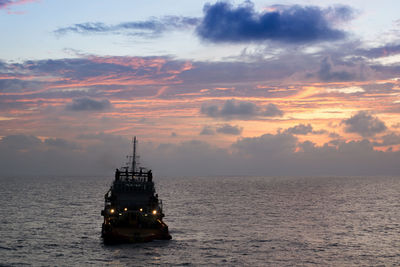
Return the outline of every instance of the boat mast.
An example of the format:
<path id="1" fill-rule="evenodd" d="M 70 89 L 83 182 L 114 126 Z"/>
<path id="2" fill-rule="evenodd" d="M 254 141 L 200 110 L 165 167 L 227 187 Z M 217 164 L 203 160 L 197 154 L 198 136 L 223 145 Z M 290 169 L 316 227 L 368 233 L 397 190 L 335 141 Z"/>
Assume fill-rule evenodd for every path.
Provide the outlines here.
<path id="1" fill-rule="evenodd" d="M 133 143 L 133 151 L 132 166 L 132 175 L 133 177 L 136 169 L 136 146 L 137 142 L 136 137 L 135 135 L 133 141 L 132 139 Z"/>

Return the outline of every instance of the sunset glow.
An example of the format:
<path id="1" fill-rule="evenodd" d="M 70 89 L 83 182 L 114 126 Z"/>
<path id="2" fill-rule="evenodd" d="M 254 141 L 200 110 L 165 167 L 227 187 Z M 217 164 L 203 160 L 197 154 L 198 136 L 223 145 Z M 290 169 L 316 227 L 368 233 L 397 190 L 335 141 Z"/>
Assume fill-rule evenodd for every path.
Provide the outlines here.
<path id="1" fill-rule="evenodd" d="M 397 14 L 384 9 L 376 9 L 375 1 L 366 1 L 365 6 L 351 6 L 345 1 L 329 1 L 320 6 L 319 2 L 311 1 L 314 5 L 304 6 L 298 0 L 296 5 L 277 5 L 271 1 L 237 2 L 230 3 L 194 1 L 192 7 L 177 8 L 175 13 L 166 13 L 150 8 L 143 14 L 135 13 L 135 5 L 148 5 L 134 1 L 123 1 L 117 4 L 121 10 L 132 10 L 130 14 L 123 12 L 118 16 L 95 16 L 86 19 L 84 10 L 90 9 L 90 4 L 84 3 L 75 16 L 62 18 L 56 23 L 46 25 L 56 15 L 48 13 L 43 22 L 36 22 L 28 29 L 43 38 L 43 47 L 27 51 L 31 34 L 19 26 L 25 18 L 34 19 L 42 15 L 39 10 L 42 5 L 49 12 L 55 6 L 45 1 L 10 1 L 0 5 L 3 19 L 13 30 L 6 33 L 11 38 L 2 44 L 0 67 L 0 127 L 1 145 L 16 158 L 40 150 L 43 158 L 54 152 L 67 162 L 76 155 L 82 157 L 93 151 L 106 157 L 107 150 L 114 156 L 125 153 L 132 135 L 139 137 L 150 158 L 157 158 L 155 169 L 163 170 L 162 157 L 168 154 L 176 161 L 188 154 L 199 160 L 210 157 L 228 166 L 233 165 L 243 157 L 243 162 L 252 157 L 264 157 L 268 159 L 277 155 L 275 148 L 286 155 L 278 157 L 282 162 L 301 155 L 312 158 L 321 154 L 333 159 L 343 151 L 357 157 L 358 153 L 371 153 L 371 158 L 381 158 L 398 167 L 400 148 L 400 44 Z M 229 31 L 215 18 L 224 19 L 217 12 L 222 9 L 233 14 L 246 10 L 255 17 L 273 19 L 272 14 L 282 14 L 288 21 L 276 21 L 290 26 L 280 32 L 263 25 L 243 31 L 232 26 Z M 296 28 L 297 15 L 313 11 L 309 16 L 317 16 L 322 25 L 317 29 L 314 24 L 305 24 L 314 35 Z M 27 46 L 18 52 L 11 45 L 11 39 L 20 46 L 24 40 Z M 220 59 L 213 54 L 225 47 L 228 55 Z M 381 28 L 372 27 L 365 21 L 380 21 Z M 14 142 L 23 142 L 24 150 L 13 149 Z M 381 39 L 374 38 L 382 34 L 382 24 L 386 27 L 386 37 Z M 72 2 L 65 1 L 67 12 L 71 12 Z M 211 172 L 220 173 L 219 167 L 210 167 Z M 171 1 L 155 1 L 162 7 Z M 296 165 L 312 166 L 311 162 L 300 162 Z M 400 173 L 397 167 L 389 173 Z M 13 27 L 10 21 L 19 21 Z M 120 160 L 112 159 L 112 165 Z M 141 21 L 140 29 L 136 21 Z"/>

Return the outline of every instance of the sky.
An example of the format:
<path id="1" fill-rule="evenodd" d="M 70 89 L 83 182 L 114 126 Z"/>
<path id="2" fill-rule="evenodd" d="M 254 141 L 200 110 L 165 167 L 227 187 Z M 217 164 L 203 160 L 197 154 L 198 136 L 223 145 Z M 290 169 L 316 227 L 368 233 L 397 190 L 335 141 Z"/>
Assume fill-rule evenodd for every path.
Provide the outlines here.
<path id="1" fill-rule="evenodd" d="M 132 135 L 139 138 L 140 162 L 160 176 L 245 175 L 400 175 L 400 15 L 400 2 L 394 0 L 312 1 L 207 1 L 65 0 L 0 0 L 0 30 L 2 34 L 0 48 L 0 175 L 111 175 L 115 169 L 125 164 L 126 155 L 130 153 Z"/>

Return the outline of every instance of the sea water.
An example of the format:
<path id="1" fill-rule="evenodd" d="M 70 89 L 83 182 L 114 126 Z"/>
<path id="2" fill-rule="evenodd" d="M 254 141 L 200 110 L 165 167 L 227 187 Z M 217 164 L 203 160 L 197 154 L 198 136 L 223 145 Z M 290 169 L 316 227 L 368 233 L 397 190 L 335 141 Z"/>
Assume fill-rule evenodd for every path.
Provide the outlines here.
<path id="1" fill-rule="evenodd" d="M 157 191 L 164 204 L 165 221 L 169 226 L 173 240 L 138 244 L 104 245 L 100 236 L 102 220 L 100 213 L 104 204 L 104 196 L 110 185 L 112 177 L 9 177 L 0 179 L 0 266 L 187 266 L 400 266 L 400 177 L 189 177 L 173 178 L 155 177 Z"/>

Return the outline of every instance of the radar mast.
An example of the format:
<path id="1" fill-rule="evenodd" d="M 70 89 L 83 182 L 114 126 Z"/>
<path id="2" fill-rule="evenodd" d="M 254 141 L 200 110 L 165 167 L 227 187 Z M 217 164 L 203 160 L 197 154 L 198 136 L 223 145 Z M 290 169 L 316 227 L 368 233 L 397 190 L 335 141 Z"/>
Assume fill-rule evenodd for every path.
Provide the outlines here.
<path id="1" fill-rule="evenodd" d="M 137 140 L 135 135 L 132 141 L 133 143 L 133 151 L 132 166 L 132 174 L 134 177 L 134 173 L 136 172 L 136 150 Z"/>

